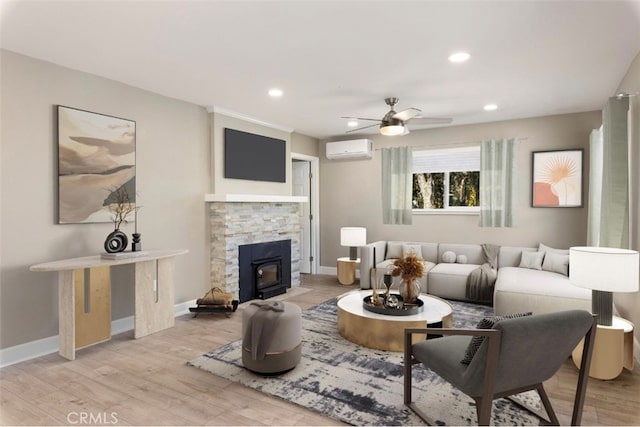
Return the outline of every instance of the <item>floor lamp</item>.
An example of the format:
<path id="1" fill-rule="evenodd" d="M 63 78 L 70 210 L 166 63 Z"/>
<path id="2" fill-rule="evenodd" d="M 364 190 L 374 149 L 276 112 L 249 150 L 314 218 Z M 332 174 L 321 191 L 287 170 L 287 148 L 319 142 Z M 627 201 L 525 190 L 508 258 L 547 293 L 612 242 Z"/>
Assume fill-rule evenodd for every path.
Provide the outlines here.
<path id="1" fill-rule="evenodd" d="M 632 250 L 602 247 L 570 247 L 569 274 L 570 280 L 574 285 L 592 290 L 592 312 L 597 315 L 597 324 L 607 326 L 612 326 L 613 306 L 613 292 L 636 292 L 639 288 L 639 253 Z"/>
<path id="2" fill-rule="evenodd" d="M 341 227 L 341 246 L 350 246 L 349 257 L 350 260 L 357 260 L 357 248 L 366 245 L 366 228 L 362 227 Z"/>

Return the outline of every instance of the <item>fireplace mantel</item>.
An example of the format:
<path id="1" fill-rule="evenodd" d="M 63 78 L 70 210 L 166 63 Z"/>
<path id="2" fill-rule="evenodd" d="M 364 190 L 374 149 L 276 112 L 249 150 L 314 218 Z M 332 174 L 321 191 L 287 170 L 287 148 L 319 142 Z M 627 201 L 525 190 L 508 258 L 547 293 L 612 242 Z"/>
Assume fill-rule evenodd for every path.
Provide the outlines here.
<path id="1" fill-rule="evenodd" d="M 304 196 L 267 195 L 245 194 L 205 194 L 204 199 L 205 202 L 238 202 L 261 203 L 308 203 L 308 197 Z"/>

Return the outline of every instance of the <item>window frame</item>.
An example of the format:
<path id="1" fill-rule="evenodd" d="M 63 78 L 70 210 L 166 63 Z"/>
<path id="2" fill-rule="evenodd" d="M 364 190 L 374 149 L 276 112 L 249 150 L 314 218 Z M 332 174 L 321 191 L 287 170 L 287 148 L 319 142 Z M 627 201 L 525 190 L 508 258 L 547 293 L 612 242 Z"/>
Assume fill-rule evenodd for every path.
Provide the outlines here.
<path id="1" fill-rule="evenodd" d="M 451 171 L 431 172 L 434 173 L 444 173 L 444 193 L 443 208 L 412 208 L 412 215 L 480 215 L 480 206 L 467 207 L 465 206 L 449 206 L 450 172 L 471 172 L 477 170 L 473 169 L 472 170 L 458 171 Z M 475 151 L 477 148 L 478 155 L 480 155 L 480 145 L 475 146 L 470 146 L 462 148 L 445 148 L 439 149 L 436 151 L 444 152 L 448 151 L 452 152 L 459 151 Z M 426 151 L 435 151 L 433 150 L 420 150 L 413 153 L 418 153 Z M 415 174 L 421 172 L 412 172 L 412 179 Z M 480 168 L 478 167 L 477 171 L 479 172 Z"/>

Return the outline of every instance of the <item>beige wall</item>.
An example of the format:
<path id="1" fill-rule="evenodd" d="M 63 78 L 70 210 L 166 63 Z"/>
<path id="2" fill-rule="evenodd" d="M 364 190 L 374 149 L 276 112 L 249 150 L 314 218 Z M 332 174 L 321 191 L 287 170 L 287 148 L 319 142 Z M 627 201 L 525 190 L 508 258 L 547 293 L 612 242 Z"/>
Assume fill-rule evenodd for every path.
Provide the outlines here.
<path id="1" fill-rule="evenodd" d="M 137 121 L 137 188 L 140 206 L 138 227 L 144 249 L 175 248 L 189 249 L 189 253 L 176 259 L 175 272 L 176 282 L 175 297 L 177 303 L 199 298 L 208 288 L 208 257 L 204 194 L 210 192 L 208 115 L 204 108 L 151 93 L 109 80 L 1 50 L 1 175 L 0 310 L 0 349 L 58 334 L 56 273 L 29 272 L 29 265 L 102 252 L 104 239 L 113 228 L 111 223 L 66 225 L 56 225 L 57 149 L 55 105 L 60 104 Z M 133 291 L 131 278 L 126 267 L 114 272 L 112 318 L 117 319 L 133 314 Z M 132 233 L 133 223 L 123 227 L 127 234 Z"/>
<path id="2" fill-rule="evenodd" d="M 302 154 L 310 156 L 319 157 L 319 146 L 318 139 L 314 138 L 294 132 L 291 136 L 291 152 L 293 153 Z"/>
<path id="3" fill-rule="evenodd" d="M 630 228 L 632 234 L 630 240 L 632 249 L 640 250 L 640 54 L 638 54 L 628 70 L 617 91 L 639 95 L 630 98 L 633 113 L 631 133 L 632 141 L 630 155 L 631 161 L 630 176 L 631 214 Z M 636 327 L 634 331 L 636 340 L 640 342 L 640 292 L 634 293 L 621 293 L 615 294 L 614 299 L 617 308 L 621 316 L 633 322 Z M 640 357 L 637 353 L 635 357 Z"/>
<path id="4" fill-rule="evenodd" d="M 286 162 L 286 183 L 252 181 L 224 178 L 224 129 L 228 128 L 278 139 L 285 140 L 286 144 L 286 157 L 290 159 L 291 147 L 291 133 L 218 113 L 210 113 L 212 133 L 212 153 L 213 177 L 212 194 L 244 194 L 291 195 L 292 188 L 291 179 L 291 162 Z"/>
<path id="5" fill-rule="evenodd" d="M 585 152 L 584 164 L 588 165 L 588 143 L 590 130 L 601 125 L 600 111 L 563 115 L 416 131 L 402 137 L 369 136 L 374 140 L 375 153 L 372 160 L 335 161 L 327 160 L 324 154 L 325 143 L 321 144 L 322 157 L 320 170 L 321 244 L 321 265 L 334 267 L 337 257 L 346 256 L 348 249 L 339 246 L 339 228 L 345 226 L 362 226 L 367 228 L 367 238 L 369 242 L 394 239 L 433 242 L 477 243 L 493 243 L 504 245 L 536 246 L 541 242 L 554 247 L 566 248 L 572 245 L 586 244 L 587 206 L 580 208 L 531 208 L 531 151 L 583 148 Z M 519 226 L 515 228 L 482 228 L 477 225 L 479 217 L 475 215 L 414 215 L 412 226 L 382 225 L 381 188 L 381 147 L 408 145 L 416 147 L 442 147 L 485 139 L 510 137 L 527 138 L 519 144 L 519 197 L 518 204 Z M 584 194 L 586 195 L 587 176 L 585 167 Z"/>

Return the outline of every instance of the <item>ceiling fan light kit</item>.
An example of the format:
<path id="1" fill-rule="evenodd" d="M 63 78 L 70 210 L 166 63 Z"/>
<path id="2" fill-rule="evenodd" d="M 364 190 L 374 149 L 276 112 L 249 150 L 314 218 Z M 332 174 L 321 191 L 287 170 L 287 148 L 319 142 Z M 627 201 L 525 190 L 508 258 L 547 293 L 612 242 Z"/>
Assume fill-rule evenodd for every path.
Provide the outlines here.
<path id="1" fill-rule="evenodd" d="M 413 107 L 397 112 L 393 109 L 399 100 L 395 97 L 385 98 L 385 103 L 391 108 L 382 119 L 376 119 L 356 117 L 341 117 L 352 120 L 364 120 L 378 122 L 380 123 L 370 125 L 356 129 L 348 130 L 347 133 L 356 132 L 376 126 L 379 126 L 380 133 L 385 136 L 395 136 L 408 134 L 409 130 L 405 123 L 413 119 L 422 124 L 447 124 L 453 121 L 449 118 L 430 118 L 418 116 L 421 110 Z"/>
<path id="2" fill-rule="evenodd" d="M 381 124 L 380 127 L 380 133 L 383 135 L 387 136 L 391 136 L 402 135 L 405 131 L 405 127 L 402 125 L 385 124 Z"/>

